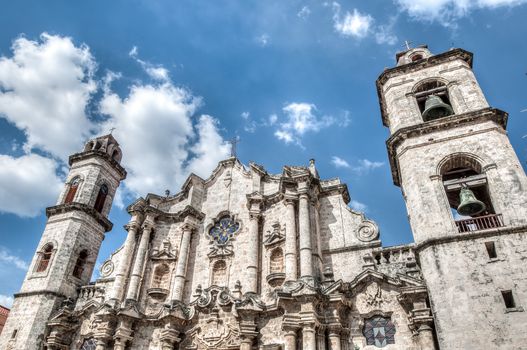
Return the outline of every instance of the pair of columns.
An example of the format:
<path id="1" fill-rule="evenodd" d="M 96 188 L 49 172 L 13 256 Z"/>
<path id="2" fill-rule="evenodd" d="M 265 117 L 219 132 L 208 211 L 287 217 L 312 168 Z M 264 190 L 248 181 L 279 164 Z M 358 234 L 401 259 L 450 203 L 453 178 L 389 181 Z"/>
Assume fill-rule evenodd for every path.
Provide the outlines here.
<path id="1" fill-rule="evenodd" d="M 313 263 L 312 258 L 313 250 L 311 232 L 311 225 L 309 205 L 308 187 L 306 183 L 299 184 L 298 208 L 299 240 L 298 244 L 299 248 L 300 262 L 300 278 L 312 278 L 313 274 Z M 285 268 L 286 280 L 298 280 L 297 251 L 296 222 L 295 207 L 294 202 L 296 198 L 290 195 L 286 195 L 285 199 L 286 213 L 286 226 L 285 249 Z"/>
<path id="2" fill-rule="evenodd" d="M 324 328 L 319 328 L 318 331 L 314 324 L 305 324 L 301 327 L 287 327 L 285 334 L 285 350 L 297 350 L 297 342 L 298 330 L 301 329 L 302 337 L 302 350 L 326 350 L 326 346 L 325 332 Z M 328 343 L 327 341 L 328 348 L 327 350 L 344 350 L 341 345 L 342 344 L 340 327 L 329 327 L 328 330 Z"/>
<path id="3" fill-rule="evenodd" d="M 130 266 L 132 266 L 126 297 L 127 300 L 133 300 L 137 301 L 139 292 L 140 283 L 143 277 L 143 273 L 154 223 L 154 218 L 148 215 L 142 226 L 143 229 L 135 257 L 132 264 L 132 259 L 135 246 L 135 238 L 140 225 L 140 217 L 134 215 L 130 223 L 126 226 L 128 232 L 123 249 L 123 257 L 117 271 L 113 289 L 110 298 L 120 301 L 123 295 L 126 279 L 129 273 Z M 191 217 L 186 217 L 182 229 L 182 237 L 176 269 L 175 277 L 173 282 L 172 289 L 171 300 L 182 301 L 191 239 L 191 235 L 196 225 Z"/>

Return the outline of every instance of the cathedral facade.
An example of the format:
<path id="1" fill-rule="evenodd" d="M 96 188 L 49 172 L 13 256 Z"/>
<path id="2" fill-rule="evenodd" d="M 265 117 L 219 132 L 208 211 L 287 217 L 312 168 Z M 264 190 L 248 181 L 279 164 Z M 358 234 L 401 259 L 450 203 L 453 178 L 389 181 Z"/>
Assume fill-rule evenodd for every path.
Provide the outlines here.
<path id="1" fill-rule="evenodd" d="M 37 250 L 0 339 L 0 349 L 55 350 L 149 349 L 154 350 L 256 349 L 279 350 L 370 350 L 379 348 L 408 350 L 461 349 L 524 349 L 526 345 L 527 303 L 527 178 L 506 134 L 507 114 L 489 106 L 472 71 L 472 54 L 459 48 L 433 56 L 425 45 L 398 54 L 396 67 L 384 70 L 377 81 L 382 120 L 391 132 L 387 146 L 394 183 L 402 188 L 415 243 L 383 248 L 376 223 L 350 208 L 347 186 L 338 179 L 321 179 L 312 159 L 307 166 L 284 166 L 281 174 L 271 174 L 258 164 L 243 165 L 234 157 L 220 162 L 207 180 L 191 174 L 178 194 L 149 194 L 129 205 L 126 242 L 103 263 L 98 280 L 90 282 L 101 242 L 113 225 L 107 218 L 117 188 L 126 175 L 118 142 L 109 134 L 89 141 L 82 152 L 70 156 L 70 173 L 56 205 L 47 209 L 48 221 Z"/>

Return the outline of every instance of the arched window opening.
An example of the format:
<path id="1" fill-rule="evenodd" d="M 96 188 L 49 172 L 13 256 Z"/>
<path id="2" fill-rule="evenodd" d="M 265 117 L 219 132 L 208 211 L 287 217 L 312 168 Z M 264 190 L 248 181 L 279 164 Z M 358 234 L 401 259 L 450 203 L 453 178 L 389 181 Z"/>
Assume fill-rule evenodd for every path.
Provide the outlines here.
<path id="1" fill-rule="evenodd" d="M 158 265 L 154 270 L 152 281 L 152 288 L 157 288 L 168 289 L 169 283 L 169 269 L 168 265 L 164 264 L 160 265 Z"/>
<path id="2" fill-rule="evenodd" d="M 389 344 L 395 344 L 395 338 L 396 328 L 393 322 L 389 318 L 381 316 L 375 316 L 371 318 L 364 321 L 363 335 L 365 336 L 367 345 L 373 345 L 380 348 L 387 346 Z"/>
<path id="3" fill-rule="evenodd" d="M 491 199 L 488 189 L 488 184 L 486 176 L 482 171 L 481 166 L 474 158 L 463 156 L 456 156 L 448 160 L 441 168 L 441 174 L 448 201 L 457 225 L 459 232 L 467 232 L 498 227 L 503 226 L 501 214 L 496 214 Z"/>
<path id="4" fill-rule="evenodd" d="M 50 243 L 45 246 L 40 254 L 40 258 L 38 262 L 36 272 L 42 272 L 46 271 L 48 267 L 52 257 L 53 251 L 53 245 Z"/>
<path id="5" fill-rule="evenodd" d="M 445 84 L 442 82 L 433 80 L 423 83 L 414 91 L 414 94 L 418 104 L 419 110 L 425 122 L 445 117 L 454 114 L 449 98 L 448 90 Z"/>
<path id="6" fill-rule="evenodd" d="M 105 202 L 108 192 L 108 187 L 106 184 L 102 184 L 100 188 L 95 202 L 94 209 L 99 212 L 101 213 L 104 207 Z"/>
<path id="7" fill-rule="evenodd" d="M 100 141 L 96 141 L 95 145 L 93 149 L 93 150 L 97 150 L 101 148 L 102 144 Z"/>
<path id="8" fill-rule="evenodd" d="M 121 158 L 120 152 L 116 149 L 112 152 L 111 158 L 118 162 L 120 162 Z"/>
<path id="9" fill-rule="evenodd" d="M 423 56 L 420 54 L 416 54 L 412 56 L 410 57 L 412 58 L 410 58 L 412 62 L 413 62 L 423 59 Z"/>
<path id="10" fill-rule="evenodd" d="M 221 260 L 219 260 L 213 265 L 212 278 L 212 285 L 220 286 L 224 286 L 226 285 L 227 277 L 227 267 L 225 261 Z"/>
<path id="11" fill-rule="evenodd" d="M 66 204 L 73 202 L 74 199 L 79 185 L 80 183 L 80 177 L 76 176 L 70 183 L 69 188 L 66 196 L 64 202 Z"/>
<path id="12" fill-rule="evenodd" d="M 272 251 L 270 258 L 270 273 L 283 273 L 284 271 L 284 259 L 283 252 L 281 248 L 277 248 Z"/>
<path id="13" fill-rule="evenodd" d="M 81 279 L 85 267 L 88 254 L 87 250 L 84 250 L 80 252 L 75 265 L 73 272 L 73 276 L 79 279 Z"/>
<path id="14" fill-rule="evenodd" d="M 91 141 L 89 142 L 85 145 L 84 151 L 86 151 L 84 152 L 92 150 L 94 146 L 94 142 L 93 141 Z"/>

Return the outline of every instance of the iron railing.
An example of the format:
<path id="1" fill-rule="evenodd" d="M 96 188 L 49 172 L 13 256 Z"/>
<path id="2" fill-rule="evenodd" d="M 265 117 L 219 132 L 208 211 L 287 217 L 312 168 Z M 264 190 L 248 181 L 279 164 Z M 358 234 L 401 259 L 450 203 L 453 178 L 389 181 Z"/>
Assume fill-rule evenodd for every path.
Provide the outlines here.
<path id="1" fill-rule="evenodd" d="M 456 221 L 456 225 L 460 233 L 477 231 L 482 230 L 500 227 L 504 226 L 502 214 L 491 214 L 488 215 L 467 219 L 460 220 Z"/>

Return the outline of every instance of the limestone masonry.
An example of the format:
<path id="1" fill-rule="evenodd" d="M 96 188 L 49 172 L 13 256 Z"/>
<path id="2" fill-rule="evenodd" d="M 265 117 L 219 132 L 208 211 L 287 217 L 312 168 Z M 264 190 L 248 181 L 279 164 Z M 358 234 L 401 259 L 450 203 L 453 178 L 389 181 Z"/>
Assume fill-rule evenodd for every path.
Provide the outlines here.
<path id="1" fill-rule="evenodd" d="M 70 156 L 70 173 L 56 205 L 47 209 L 48 221 L 28 272 L 0 337 L 0 350 L 114 349 L 188 350 L 217 349 L 315 350 L 400 349 L 408 350 L 459 349 L 527 349 L 527 304 L 527 178 L 506 134 L 507 113 L 489 106 L 472 70 L 472 54 L 459 48 L 433 56 L 425 45 L 397 54 L 397 67 L 384 70 L 377 82 L 383 124 L 391 130 L 387 146 L 394 183 L 403 191 L 415 244 L 382 248 L 376 223 L 348 207 L 348 188 L 337 179 L 320 179 L 313 160 L 306 166 L 284 166 L 281 174 L 269 174 L 262 166 L 252 163 L 245 167 L 235 157 L 221 161 L 207 180 L 191 174 L 177 195 L 148 195 L 130 204 L 126 242 L 102 264 L 99 280 L 89 282 L 102 240 L 113 224 L 107 218 L 116 190 L 127 173 L 120 163 L 122 154 L 117 141 L 110 134 L 89 141 L 82 152 Z"/>

